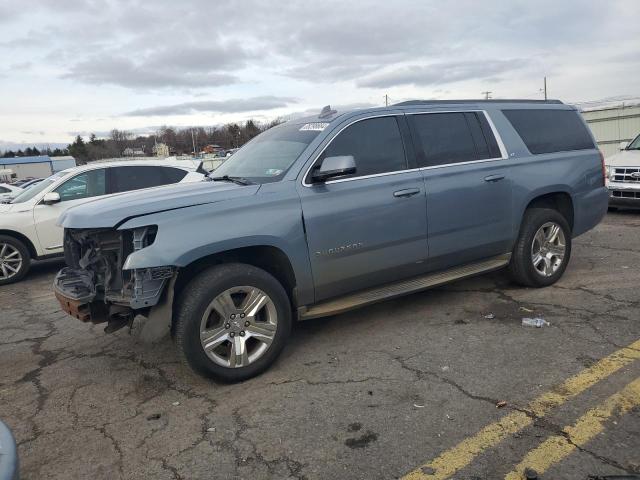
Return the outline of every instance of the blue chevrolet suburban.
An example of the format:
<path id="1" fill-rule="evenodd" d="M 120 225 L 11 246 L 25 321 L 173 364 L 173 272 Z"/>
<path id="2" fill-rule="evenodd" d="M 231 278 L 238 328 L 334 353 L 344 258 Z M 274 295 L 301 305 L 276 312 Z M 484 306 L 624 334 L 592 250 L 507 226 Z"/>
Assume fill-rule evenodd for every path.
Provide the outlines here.
<path id="1" fill-rule="evenodd" d="M 201 183 L 166 187 L 118 195 L 69 209 L 58 220 L 65 230 L 66 267 L 55 277 L 54 290 L 63 310 L 84 322 L 105 323 L 107 333 L 132 323 L 138 314 L 146 317 L 140 334 L 151 341 L 171 332 L 183 358 L 197 373 L 228 381 L 244 380 L 265 370 L 283 350 L 293 321 L 327 316 L 474 275 L 506 267 L 515 282 L 531 288 L 551 285 L 563 275 L 570 259 L 572 239 L 597 225 L 606 213 L 608 201 L 603 159 L 587 126 L 575 108 L 558 101 L 504 100 L 486 101 L 462 100 L 458 101 L 410 101 L 388 107 L 340 113 L 326 106 L 318 116 L 294 120 L 270 129 L 250 141 Z"/>

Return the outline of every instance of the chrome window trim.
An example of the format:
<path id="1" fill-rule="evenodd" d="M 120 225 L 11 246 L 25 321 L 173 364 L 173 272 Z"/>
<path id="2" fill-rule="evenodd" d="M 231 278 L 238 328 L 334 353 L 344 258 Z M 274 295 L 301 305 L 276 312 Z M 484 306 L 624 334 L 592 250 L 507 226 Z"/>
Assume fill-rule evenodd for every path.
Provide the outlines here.
<path id="1" fill-rule="evenodd" d="M 486 110 L 481 110 L 484 115 L 498 144 L 500 151 L 501 155 L 500 159 L 508 159 L 508 154 L 507 150 L 499 133 L 492 119 L 488 114 Z"/>
<path id="2" fill-rule="evenodd" d="M 462 165 L 476 164 L 480 163 L 495 162 L 505 160 L 504 158 L 496 157 L 496 158 L 473 160 L 463 162 L 459 162 L 439 165 L 421 167 L 418 169 L 422 171 L 426 170 L 437 169 L 447 167 Z"/>
<path id="3" fill-rule="evenodd" d="M 487 159 L 471 160 L 464 162 L 457 162 L 439 165 L 420 167 L 415 168 L 348 178 L 332 180 L 323 183 L 324 185 L 347 182 L 356 180 L 372 178 L 398 174 L 419 171 L 448 167 L 458 165 L 465 165 L 479 163 L 493 162 L 508 159 L 508 153 L 500 135 L 493 121 L 486 110 L 476 109 L 467 109 L 463 110 L 414 111 L 391 114 L 375 115 L 357 119 L 349 123 L 340 129 L 329 141 L 315 157 L 302 178 L 302 185 L 306 187 L 311 187 L 317 184 L 305 182 L 309 173 L 319 158 L 338 135 L 348 127 L 360 121 L 376 118 L 404 115 L 437 114 L 442 113 L 463 113 L 480 112 L 484 115 L 495 138 L 502 156 Z"/>
<path id="4" fill-rule="evenodd" d="M 322 183 L 324 184 L 330 184 L 347 182 L 355 180 L 365 179 L 386 176 L 394 175 L 411 172 L 418 171 L 421 169 L 419 168 L 400 170 L 390 172 L 386 172 L 375 174 L 366 175 L 357 177 L 340 179 L 332 180 Z M 316 184 L 308 184 L 307 186 L 312 186 Z"/>

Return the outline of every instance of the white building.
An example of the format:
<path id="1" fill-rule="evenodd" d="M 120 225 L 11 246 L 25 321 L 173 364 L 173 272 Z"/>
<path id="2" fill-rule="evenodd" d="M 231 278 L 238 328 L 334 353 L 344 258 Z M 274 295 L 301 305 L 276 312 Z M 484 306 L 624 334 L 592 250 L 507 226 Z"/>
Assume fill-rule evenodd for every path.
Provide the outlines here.
<path id="1" fill-rule="evenodd" d="M 70 156 L 58 157 L 50 157 L 46 155 L 29 156 L 6 158 L 0 158 L 0 170 L 10 170 L 13 179 L 17 180 L 29 178 L 44 178 L 68 168 L 77 166 L 74 158 Z"/>
<path id="2" fill-rule="evenodd" d="M 153 152 L 156 156 L 161 157 L 168 157 L 170 153 L 168 145 L 164 143 L 156 143 L 153 147 Z"/>
<path id="3" fill-rule="evenodd" d="M 595 108 L 583 108 L 582 114 L 593 133 L 600 149 L 603 153 L 605 157 L 611 156 L 619 151 L 620 142 L 629 142 L 635 138 L 640 132 L 640 98 L 638 101 L 611 106 Z"/>

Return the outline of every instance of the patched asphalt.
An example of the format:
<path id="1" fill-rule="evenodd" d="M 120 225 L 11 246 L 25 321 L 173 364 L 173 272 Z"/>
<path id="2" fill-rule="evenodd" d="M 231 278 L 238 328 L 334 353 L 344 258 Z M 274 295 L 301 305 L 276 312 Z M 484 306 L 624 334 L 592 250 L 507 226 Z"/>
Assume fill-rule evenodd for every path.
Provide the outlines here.
<path id="1" fill-rule="evenodd" d="M 24 282 L 0 288 L 0 417 L 12 428 L 19 444 L 22 479 L 120 478 L 201 479 L 376 479 L 399 478 L 443 454 L 510 413 L 525 410 L 530 401 L 640 338 L 640 212 L 609 213 L 601 226 L 575 240 L 570 267 L 558 285 L 544 289 L 525 289 L 512 285 L 501 271 L 325 319 L 297 324 L 291 342 L 275 365 L 260 377 L 235 385 L 218 384 L 198 377 L 180 363 L 170 338 L 157 345 L 143 344 L 125 330 L 106 336 L 101 327 L 83 324 L 61 312 L 50 287 L 59 262 L 37 264 Z M 450 478 L 465 479 L 501 479 L 545 439 L 557 434 L 640 376 L 640 360 L 636 360 L 576 395 L 520 431 L 480 451 Z M 640 474 L 640 407 L 603 420 L 603 431 L 540 475 L 541 479 L 586 479 L 589 475 Z M 542 328 L 522 327 L 523 317 L 542 317 L 551 324 Z M 422 475 L 435 473 L 424 467 Z"/>

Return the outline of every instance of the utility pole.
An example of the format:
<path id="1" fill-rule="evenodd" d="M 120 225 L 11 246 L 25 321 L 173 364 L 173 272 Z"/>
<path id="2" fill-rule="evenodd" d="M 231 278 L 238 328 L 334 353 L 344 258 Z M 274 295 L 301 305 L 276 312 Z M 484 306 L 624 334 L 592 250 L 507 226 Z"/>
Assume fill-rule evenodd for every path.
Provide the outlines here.
<path id="1" fill-rule="evenodd" d="M 491 95 L 492 91 L 482 91 L 484 92 L 480 92 L 485 96 L 485 100 L 489 100 L 491 97 Z"/>
<path id="2" fill-rule="evenodd" d="M 193 148 L 193 154 L 195 157 L 196 151 L 195 142 L 194 133 L 193 129 L 191 129 L 192 142 Z"/>
<path id="3" fill-rule="evenodd" d="M 388 106 L 388 94 L 385 94 L 385 106 Z"/>
<path id="4" fill-rule="evenodd" d="M 547 80 L 545 75 L 544 79 L 543 88 L 544 92 L 544 96 L 545 102 L 547 99 Z"/>

